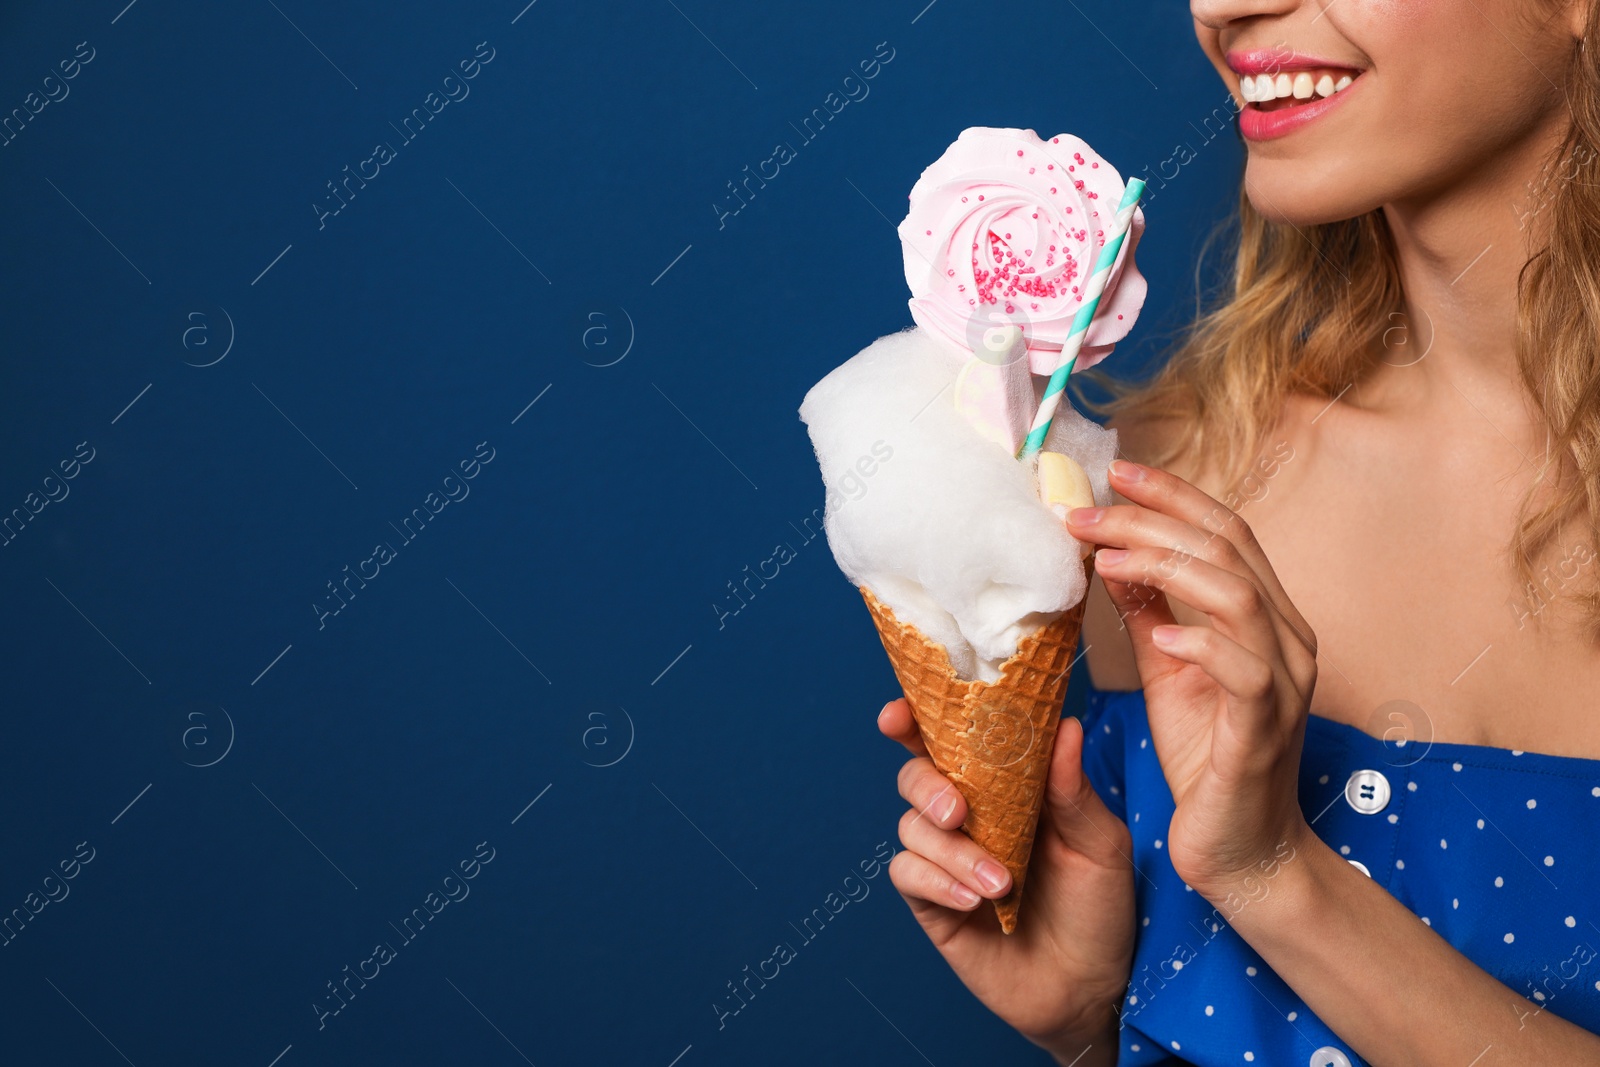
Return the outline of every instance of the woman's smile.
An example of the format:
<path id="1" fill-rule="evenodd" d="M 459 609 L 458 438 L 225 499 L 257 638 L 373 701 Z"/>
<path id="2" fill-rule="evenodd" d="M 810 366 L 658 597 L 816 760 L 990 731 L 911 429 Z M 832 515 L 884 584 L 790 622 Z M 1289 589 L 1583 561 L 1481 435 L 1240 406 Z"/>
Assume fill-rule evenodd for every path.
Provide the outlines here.
<path id="1" fill-rule="evenodd" d="M 1359 68 L 1277 50 L 1230 51 L 1226 58 L 1227 64 L 1238 77 L 1238 95 L 1245 102 L 1239 117 L 1240 132 L 1248 141 L 1263 141 L 1283 136 L 1327 114 L 1346 99 L 1349 90 L 1362 78 L 1364 71 Z"/>

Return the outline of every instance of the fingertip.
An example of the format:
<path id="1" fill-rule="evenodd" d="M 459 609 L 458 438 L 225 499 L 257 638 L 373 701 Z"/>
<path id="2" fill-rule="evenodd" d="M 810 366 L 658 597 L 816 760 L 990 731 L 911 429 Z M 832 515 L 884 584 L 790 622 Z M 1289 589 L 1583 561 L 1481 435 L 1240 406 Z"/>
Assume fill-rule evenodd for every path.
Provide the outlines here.
<path id="1" fill-rule="evenodd" d="M 897 741 L 909 746 L 910 734 L 914 733 L 914 721 L 906 704 L 906 696 L 884 704 L 882 712 L 878 712 L 878 732 L 892 741 Z"/>
<path id="2" fill-rule="evenodd" d="M 1051 768 L 1051 780 L 1054 787 L 1071 795 L 1075 794 L 1080 785 L 1082 752 L 1084 737 L 1082 721 L 1074 716 L 1067 716 L 1063 720 L 1058 730 Z"/>
<path id="3" fill-rule="evenodd" d="M 1061 726 L 1056 727 L 1056 757 L 1065 758 L 1083 750 L 1083 720 L 1075 715 L 1065 715 L 1061 719 Z"/>
<path id="4" fill-rule="evenodd" d="M 928 803 L 926 810 L 936 824 L 944 829 L 957 829 L 965 822 L 966 814 L 964 796 L 955 788 L 954 783 L 947 780 L 945 784 Z"/>
<path id="5" fill-rule="evenodd" d="M 1117 578 L 1115 574 L 1107 574 L 1113 571 L 1128 558 L 1129 552 L 1124 549 L 1101 547 L 1095 552 L 1093 562 L 1095 573 L 1103 579 L 1121 584 L 1127 584 L 1126 580 Z"/>
<path id="6" fill-rule="evenodd" d="M 1063 716 L 1062 722 L 1058 728 L 1058 748 L 1065 739 L 1069 745 L 1081 741 L 1083 734 L 1083 725 L 1081 719 L 1074 715 Z"/>
<path id="7" fill-rule="evenodd" d="M 881 710 L 877 718 L 878 726 L 881 732 L 892 735 L 892 728 L 896 717 L 897 705 L 903 702 L 903 698 L 897 698 L 886 703 Z"/>
<path id="8" fill-rule="evenodd" d="M 1009 870 L 996 858 L 986 852 L 983 859 L 974 867 L 973 875 L 982 885 L 979 890 L 981 894 L 997 901 L 1010 893 L 1013 887 L 1013 879 Z"/>
<path id="9" fill-rule="evenodd" d="M 1154 627 L 1151 631 L 1152 642 L 1164 650 L 1176 649 L 1183 641 L 1184 632 L 1182 627 L 1177 625 L 1162 625 Z"/>
<path id="10" fill-rule="evenodd" d="M 1111 461 L 1108 467 L 1108 473 L 1117 481 L 1124 484 L 1137 484 L 1147 479 L 1150 469 L 1139 464 L 1119 458 Z"/>
<path id="11" fill-rule="evenodd" d="M 927 752 L 918 729 L 913 709 L 905 698 L 901 697 L 885 705 L 878 717 L 878 728 L 884 736 L 902 745 L 914 756 L 925 756 Z"/>

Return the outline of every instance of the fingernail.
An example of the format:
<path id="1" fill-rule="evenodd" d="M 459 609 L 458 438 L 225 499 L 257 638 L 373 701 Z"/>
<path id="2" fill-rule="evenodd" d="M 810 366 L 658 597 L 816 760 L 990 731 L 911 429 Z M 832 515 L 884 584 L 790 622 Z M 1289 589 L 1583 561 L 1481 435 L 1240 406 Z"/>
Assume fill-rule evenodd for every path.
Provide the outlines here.
<path id="1" fill-rule="evenodd" d="M 1151 633 L 1152 641 L 1160 647 L 1171 647 L 1177 643 L 1181 635 L 1181 627 L 1162 625 L 1154 628 Z"/>
<path id="2" fill-rule="evenodd" d="M 951 796 L 944 799 L 939 805 L 936 814 L 936 819 L 941 823 L 948 822 L 952 817 L 956 809 L 957 803 L 957 797 Z"/>
<path id="3" fill-rule="evenodd" d="M 997 892 L 1001 891 L 1007 883 L 1008 877 L 1007 870 L 992 860 L 984 859 L 975 866 L 975 873 L 978 878 L 990 891 Z"/>
<path id="4" fill-rule="evenodd" d="M 1101 521 L 1104 515 L 1104 509 L 1096 507 L 1075 508 L 1067 513 L 1067 520 L 1072 524 L 1082 526 L 1092 525 Z"/>
<path id="5" fill-rule="evenodd" d="M 1111 566 L 1121 562 L 1127 558 L 1129 554 L 1128 550 L 1111 548 L 1102 548 L 1096 554 L 1097 561 Z"/>
<path id="6" fill-rule="evenodd" d="M 977 906 L 982 900 L 981 896 L 969 887 L 960 882 L 954 882 L 951 887 L 950 894 L 959 907 L 970 909 Z"/>
<path id="7" fill-rule="evenodd" d="M 1109 466 L 1110 472 L 1120 480 L 1127 482 L 1135 482 L 1143 480 L 1146 476 L 1145 470 L 1137 465 L 1120 459 L 1111 461 Z"/>

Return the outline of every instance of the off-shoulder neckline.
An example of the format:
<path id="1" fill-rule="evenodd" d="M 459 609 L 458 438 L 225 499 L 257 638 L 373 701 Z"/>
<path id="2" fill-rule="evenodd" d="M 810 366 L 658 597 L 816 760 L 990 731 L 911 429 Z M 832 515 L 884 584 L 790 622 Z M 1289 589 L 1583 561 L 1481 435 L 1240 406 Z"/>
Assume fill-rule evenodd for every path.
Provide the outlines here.
<path id="1" fill-rule="evenodd" d="M 1458 742 L 1408 742 L 1404 745 L 1388 742 L 1353 725 L 1312 713 L 1308 717 L 1308 729 L 1314 727 L 1324 733 L 1342 737 L 1348 745 L 1363 745 L 1370 749 L 1381 750 L 1388 765 L 1400 768 L 1425 762 L 1515 768 L 1520 763 L 1553 761 L 1570 769 L 1576 777 L 1600 777 L 1600 758 L 1560 755 Z M 1101 689 L 1089 683 L 1090 695 L 1104 698 L 1137 696 L 1142 699 L 1143 689 L 1123 690 Z M 1425 746 L 1420 757 L 1408 751 L 1412 745 Z M 1541 773 L 1551 773 L 1552 767 L 1540 766 Z M 1584 768 L 1588 773 L 1575 773 Z"/>

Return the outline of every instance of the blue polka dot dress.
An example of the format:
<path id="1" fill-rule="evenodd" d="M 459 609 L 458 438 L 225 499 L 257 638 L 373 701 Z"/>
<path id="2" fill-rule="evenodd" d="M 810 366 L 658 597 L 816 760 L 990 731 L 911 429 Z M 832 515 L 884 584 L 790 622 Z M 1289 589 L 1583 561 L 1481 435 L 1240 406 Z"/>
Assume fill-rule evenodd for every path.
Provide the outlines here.
<path id="1" fill-rule="evenodd" d="M 1471 960 L 1526 999 L 1529 1014 L 1547 1011 L 1600 1034 L 1600 762 L 1460 744 L 1387 743 L 1352 727 L 1314 716 L 1309 719 L 1301 765 L 1299 801 L 1315 833 Z M 1108 807 L 1129 825 L 1137 868 L 1137 947 L 1122 1016 L 1120 1067 L 1222 1067 L 1253 1063 L 1282 1067 L 1354 1067 L 1364 1062 L 1312 1012 L 1227 923 L 1224 914 L 1179 879 L 1164 848 L 1175 805 L 1154 751 L 1142 693 L 1091 690 L 1085 717 L 1085 773 Z M 1372 982 L 1397 997 L 1405 993 L 1389 976 L 1374 974 Z M 1269 874 L 1258 891 L 1271 892 Z"/>

